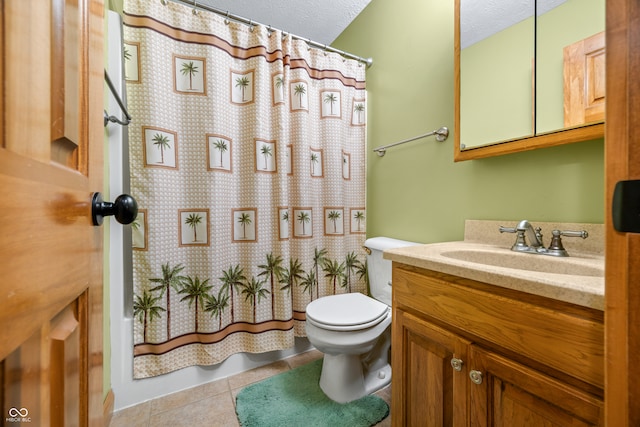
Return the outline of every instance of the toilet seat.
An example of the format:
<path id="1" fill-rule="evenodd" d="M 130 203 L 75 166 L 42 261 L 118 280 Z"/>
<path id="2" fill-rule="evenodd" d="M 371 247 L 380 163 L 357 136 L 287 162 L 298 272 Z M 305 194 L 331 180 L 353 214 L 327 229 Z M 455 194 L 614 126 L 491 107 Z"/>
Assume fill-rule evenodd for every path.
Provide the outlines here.
<path id="1" fill-rule="evenodd" d="M 350 293 L 323 297 L 318 299 L 307 305 L 306 312 L 307 321 L 322 329 L 338 331 L 354 331 L 369 328 L 375 326 L 387 317 L 390 309 L 387 305 L 365 295 L 360 293 Z"/>

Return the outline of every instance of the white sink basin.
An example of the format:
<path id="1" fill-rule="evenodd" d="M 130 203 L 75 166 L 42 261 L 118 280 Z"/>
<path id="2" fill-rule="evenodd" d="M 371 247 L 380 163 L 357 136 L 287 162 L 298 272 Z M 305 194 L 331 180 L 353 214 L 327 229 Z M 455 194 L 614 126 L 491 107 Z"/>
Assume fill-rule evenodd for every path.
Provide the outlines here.
<path id="1" fill-rule="evenodd" d="M 604 270 L 603 266 L 597 266 L 587 265 L 578 258 L 566 257 L 555 257 L 544 255 L 520 253 L 504 249 L 487 250 L 469 249 L 460 249 L 456 250 L 444 251 L 439 253 L 444 257 L 477 264 L 536 272 L 568 275 L 583 276 L 604 277 Z"/>

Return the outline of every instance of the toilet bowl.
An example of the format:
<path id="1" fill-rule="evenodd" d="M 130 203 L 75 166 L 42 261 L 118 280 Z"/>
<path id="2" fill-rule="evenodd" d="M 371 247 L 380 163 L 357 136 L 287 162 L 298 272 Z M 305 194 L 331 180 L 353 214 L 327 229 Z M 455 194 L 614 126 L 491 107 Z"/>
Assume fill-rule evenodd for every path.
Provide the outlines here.
<path id="1" fill-rule="evenodd" d="M 339 294 L 320 298 L 307 305 L 305 326 L 308 339 L 313 346 L 324 354 L 320 385 L 324 393 L 331 399 L 340 403 L 350 402 L 377 391 L 391 382 L 391 371 L 389 353 L 391 342 L 391 262 L 382 258 L 382 253 L 385 249 L 416 245 L 416 243 L 383 237 L 367 239 L 364 246 L 369 249 L 367 264 L 370 289 L 373 298 L 360 293 Z"/>

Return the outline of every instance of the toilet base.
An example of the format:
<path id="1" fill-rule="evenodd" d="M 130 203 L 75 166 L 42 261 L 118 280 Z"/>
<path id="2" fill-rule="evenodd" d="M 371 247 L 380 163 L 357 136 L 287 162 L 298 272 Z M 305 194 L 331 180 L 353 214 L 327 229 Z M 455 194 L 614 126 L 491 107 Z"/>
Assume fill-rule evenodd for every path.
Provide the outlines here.
<path id="1" fill-rule="evenodd" d="M 323 391 L 330 399 L 339 403 L 346 403 L 370 394 L 384 387 L 390 383 L 391 379 L 391 367 L 388 363 L 381 366 L 368 372 L 364 372 L 361 355 L 340 354 L 336 355 L 324 354 L 322 373 L 320 379 L 320 386 Z"/>

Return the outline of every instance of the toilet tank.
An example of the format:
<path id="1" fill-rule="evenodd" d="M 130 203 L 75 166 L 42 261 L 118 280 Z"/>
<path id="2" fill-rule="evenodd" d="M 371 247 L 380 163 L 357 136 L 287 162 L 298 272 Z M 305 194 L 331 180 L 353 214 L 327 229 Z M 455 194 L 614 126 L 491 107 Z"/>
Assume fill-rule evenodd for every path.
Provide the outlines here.
<path id="1" fill-rule="evenodd" d="M 376 237 L 365 240 L 364 246 L 370 250 L 370 254 L 367 255 L 367 264 L 368 274 L 371 296 L 387 305 L 391 306 L 391 290 L 392 268 L 392 262 L 388 260 L 383 259 L 383 251 L 389 249 L 410 246 L 419 245 L 419 243 L 395 239 L 387 237 Z"/>

